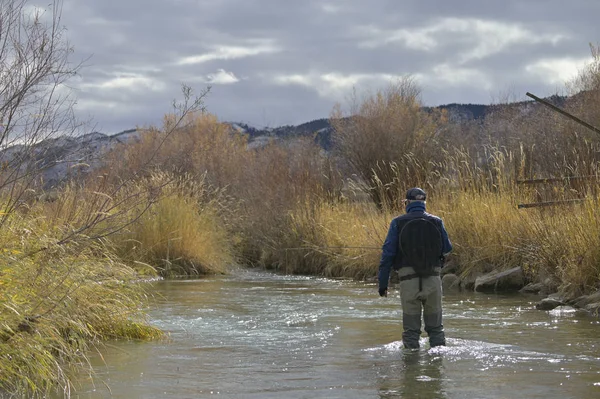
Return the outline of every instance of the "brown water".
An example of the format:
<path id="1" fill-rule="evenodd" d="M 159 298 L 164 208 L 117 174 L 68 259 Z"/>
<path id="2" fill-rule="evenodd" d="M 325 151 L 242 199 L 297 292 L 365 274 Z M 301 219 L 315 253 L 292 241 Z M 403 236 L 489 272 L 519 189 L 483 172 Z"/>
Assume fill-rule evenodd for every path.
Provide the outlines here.
<path id="1" fill-rule="evenodd" d="M 447 347 L 429 349 L 424 338 L 420 352 L 406 352 L 401 345 L 401 314 L 399 294 L 392 288 L 389 298 L 380 298 L 372 284 L 314 278 L 278 276 L 270 274 L 244 271 L 231 276 L 191 280 L 154 282 L 154 291 L 161 296 L 150 313 L 152 323 L 170 333 L 170 339 L 161 342 L 143 343 L 133 342 L 113 343 L 102 352 L 104 363 L 98 355 L 93 358 L 97 374 L 95 382 L 85 381 L 73 398 L 201 398 L 214 396 L 226 398 L 600 398 L 600 324 L 597 319 L 572 311 L 543 312 L 533 309 L 536 297 L 485 295 L 481 294 L 447 295 L 444 300 Z"/>

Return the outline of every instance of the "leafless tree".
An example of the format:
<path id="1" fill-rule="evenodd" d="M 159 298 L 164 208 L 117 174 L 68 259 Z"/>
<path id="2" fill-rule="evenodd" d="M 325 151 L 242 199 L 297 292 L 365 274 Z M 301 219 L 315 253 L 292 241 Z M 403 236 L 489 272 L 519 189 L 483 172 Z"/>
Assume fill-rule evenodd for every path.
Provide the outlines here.
<path id="1" fill-rule="evenodd" d="M 73 50 L 65 35 L 65 29 L 61 24 L 61 14 L 62 0 L 51 1 L 44 10 L 35 6 L 27 0 L 3 0 L 0 4 L 0 191 L 3 195 L 0 204 L 3 217 L 11 213 L 39 178 L 45 166 L 39 159 L 43 159 L 44 146 L 39 144 L 51 138 L 72 133 L 77 129 L 77 123 L 73 113 L 73 97 L 66 81 L 78 73 L 82 64 L 73 64 L 70 60 Z"/>
<path id="2" fill-rule="evenodd" d="M 81 71 L 82 63 L 72 63 L 73 50 L 66 36 L 66 29 L 61 23 L 62 0 L 53 0 L 43 9 L 36 6 L 29 0 L 1 0 L 0 5 L 0 227 L 42 182 L 43 171 L 56 163 L 51 154 L 59 146 L 56 142 L 62 138 L 77 134 L 81 125 L 75 117 L 73 108 L 75 97 L 67 82 Z M 68 233 L 58 241 L 59 245 L 83 237 L 91 238 L 106 236 L 123 228 L 123 220 L 127 223 L 146 210 L 157 197 L 157 187 L 147 186 L 137 191 L 131 191 L 131 182 L 137 175 L 133 172 L 128 179 L 110 185 L 103 182 L 89 187 L 80 186 L 82 198 L 87 198 L 87 202 L 79 205 L 84 209 L 77 220 L 73 220 Z M 173 100 L 173 109 L 163 129 L 160 142 L 150 155 L 144 168 L 150 165 L 166 139 L 184 125 L 188 114 L 204 111 L 203 99 L 208 94 L 210 87 L 205 89 L 197 97 L 189 86 L 182 85 L 183 101 Z M 127 213 L 133 213 L 132 217 L 122 218 Z M 94 229 L 100 224 L 104 227 L 100 230 Z"/>

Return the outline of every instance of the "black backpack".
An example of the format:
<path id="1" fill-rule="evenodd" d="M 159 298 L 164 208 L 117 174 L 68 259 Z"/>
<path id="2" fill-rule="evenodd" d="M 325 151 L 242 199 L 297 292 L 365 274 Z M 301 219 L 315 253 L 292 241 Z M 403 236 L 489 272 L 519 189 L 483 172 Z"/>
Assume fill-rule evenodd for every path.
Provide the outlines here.
<path id="1" fill-rule="evenodd" d="M 441 266 L 441 261 L 443 254 L 443 241 L 441 232 L 437 225 L 432 221 L 424 218 L 414 218 L 405 223 L 401 230 L 399 240 L 403 264 L 413 267 L 416 274 L 420 277 L 433 276 L 438 274 L 433 269 Z"/>

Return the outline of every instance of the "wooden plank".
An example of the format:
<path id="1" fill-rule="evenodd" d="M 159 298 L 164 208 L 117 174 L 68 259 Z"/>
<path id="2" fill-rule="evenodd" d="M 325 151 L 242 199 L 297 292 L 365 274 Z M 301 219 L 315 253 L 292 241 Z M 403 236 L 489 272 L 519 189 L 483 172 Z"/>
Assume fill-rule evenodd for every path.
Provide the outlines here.
<path id="1" fill-rule="evenodd" d="M 539 207 L 544 207 L 558 205 L 566 205 L 578 203 L 585 201 L 585 199 L 574 199 L 570 200 L 550 201 L 536 203 L 520 204 L 518 204 L 517 208 L 520 209 Z"/>
<path id="2" fill-rule="evenodd" d="M 517 184 L 540 184 L 557 182 L 561 182 L 573 180 L 592 180 L 600 178 L 596 175 L 589 175 L 587 176 L 577 176 L 553 178 L 541 178 L 535 179 L 517 180 Z"/>
<path id="3" fill-rule="evenodd" d="M 525 94 L 529 97 L 542 104 L 567 117 L 595 132 L 600 134 L 600 129 L 599 129 L 592 125 L 569 113 L 552 104 L 547 101 L 540 98 L 528 92 Z"/>

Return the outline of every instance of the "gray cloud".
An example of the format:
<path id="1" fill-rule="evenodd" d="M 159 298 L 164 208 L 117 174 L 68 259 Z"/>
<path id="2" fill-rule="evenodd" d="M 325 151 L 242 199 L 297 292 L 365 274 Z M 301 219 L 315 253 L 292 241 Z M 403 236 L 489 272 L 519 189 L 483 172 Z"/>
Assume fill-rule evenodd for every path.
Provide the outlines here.
<path id="1" fill-rule="evenodd" d="M 572 76 L 589 58 L 588 42 L 598 41 L 595 17 L 600 14 L 600 2 L 583 0 L 563 1 L 508 0 L 504 2 L 404 0 L 308 0 L 291 2 L 278 0 L 102 0 L 64 0 L 63 23 L 76 50 L 75 59 L 89 59 L 79 77 L 72 82 L 79 98 L 77 112 L 84 117 L 93 115 L 99 131 L 114 132 L 136 126 L 160 123 L 172 100 L 179 96 L 180 83 L 186 83 L 200 91 L 209 83 L 213 89 L 206 102 L 207 108 L 221 119 L 270 126 L 299 123 L 327 116 L 335 102 L 344 101 L 355 86 L 358 91 L 382 88 L 390 81 L 411 73 L 423 87 L 423 100 L 430 105 L 452 102 L 490 103 L 500 93 L 510 91 L 521 97 L 527 91 L 548 95 L 563 87 L 562 82 Z"/>

